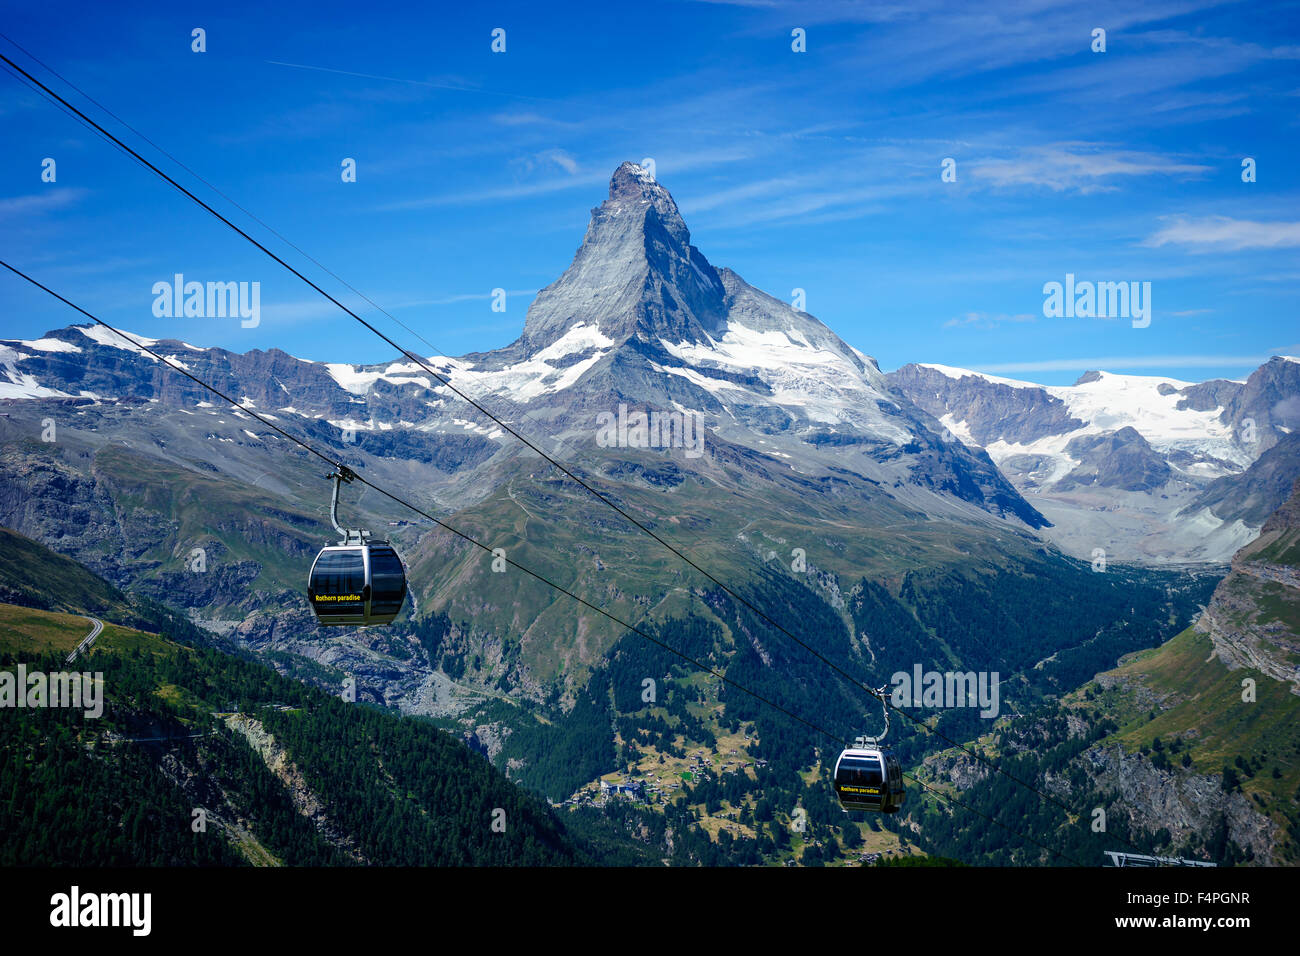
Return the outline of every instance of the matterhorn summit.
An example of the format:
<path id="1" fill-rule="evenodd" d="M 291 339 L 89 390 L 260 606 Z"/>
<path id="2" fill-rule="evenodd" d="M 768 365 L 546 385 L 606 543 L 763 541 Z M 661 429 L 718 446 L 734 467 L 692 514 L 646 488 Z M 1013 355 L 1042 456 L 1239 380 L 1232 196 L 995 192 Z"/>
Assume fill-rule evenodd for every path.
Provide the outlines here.
<path id="1" fill-rule="evenodd" d="M 638 336 L 647 342 L 663 335 L 676 341 L 702 341 L 718 329 L 726 316 L 725 291 L 721 278 L 702 253 L 690 244 L 690 233 L 671 195 L 639 165 L 624 162 L 611 177 L 608 199 L 592 211 L 591 222 L 571 265 L 559 279 L 541 291 L 529 309 L 519 346 L 530 353 L 548 347 L 580 323 L 598 327 L 602 335 L 620 344 Z"/>
<path id="2" fill-rule="evenodd" d="M 466 394 L 505 421 L 528 422 L 523 431 L 564 445 L 569 455 L 609 462 L 627 453 L 636 458 L 653 445 L 613 446 L 598 440 L 599 422 L 636 414 L 693 424 L 704 438 L 676 467 L 707 472 L 723 460 L 732 464 L 725 482 L 757 487 L 772 482 L 832 482 L 873 500 L 898 499 L 904 508 L 928 513 L 957 511 L 978 519 L 1012 516 L 1035 528 L 1044 520 L 1008 483 L 983 450 L 969 448 L 884 378 L 874 359 L 854 348 L 804 310 L 754 288 L 728 268 L 716 268 L 696 246 L 673 196 L 641 166 L 627 161 L 617 168 L 569 267 L 531 302 L 520 337 L 505 348 L 458 357 L 434 356 L 422 364 L 404 359 L 372 366 L 305 362 L 279 352 L 237 354 L 162 340 L 155 345 L 277 415 L 301 415 L 369 438 L 374 448 L 472 441 L 451 460 L 506 467 L 522 446 L 463 400 Z M 13 342 L 0 354 L 15 392 L 110 398 L 125 374 L 136 380 L 135 395 L 186 405 L 185 415 L 211 407 L 206 397 L 153 361 L 88 328 L 56 331 L 35 343 Z M 491 480 L 474 480 L 466 468 L 450 468 L 463 494 L 473 497 L 491 490 Z M 431 379 L 431 367 L 460 394 Z"/>

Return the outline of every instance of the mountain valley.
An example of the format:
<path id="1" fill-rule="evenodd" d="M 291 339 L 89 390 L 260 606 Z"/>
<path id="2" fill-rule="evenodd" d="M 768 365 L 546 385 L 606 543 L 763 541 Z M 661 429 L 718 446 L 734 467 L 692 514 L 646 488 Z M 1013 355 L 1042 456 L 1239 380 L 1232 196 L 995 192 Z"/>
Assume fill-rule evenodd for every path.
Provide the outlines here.
<path id="1" fill-rule="evenodd" d="M 334 786 L 344 777 L 332 751 L 312 744 L 310 721 L 265 708 L 293 691 L 328 718 L 331 747 L 400 724 L 430 761 L 486 759 L 480 783 L 519 801 L 541 843 L 513 858 L 574 864 L 599 858 L 680 864 L 851 863 L 924 853 L 979 863 L 1100 863 L 1115 841 L 1236 861 L 1294 862 L 1295 787 L 1287 762 L 1296 679 L 1294 523 L 1300 360 L 1275 356 L 1243 382 L 1194 382 L 1090 372 L 1072 386 L 1047 387 L 936 365 L 909 364 L 889 373 L 816 319 L 712 264 L 695 245 L 671 195 L 639 164 L 619 166 L 568 270 L 535 297 L 517 341 L 491 352 L 356 365 L 305 361 L 277 350 L 237 353 L 169 338 L 136 340 L 242 402 L 238 411 L 100 325 L 70 325 L 33 340 L 0 341 L 0 524 L 16 532 L 5 554 L 45 547 L 78 563 L 118 625 L 144 627 L 136 601 L 183 612 L 186 645 L 219 672 L 218 653 L 240 659 L 239 682 L 264 665 L 268 689 L 215 731 L 234 753 L 297 754 L 305 777 L 343 803 L 289 801 L 275 859 L 428 863 L 412 847 L 390 848 Z M 392 628 L 318 628 L 304 597 L 306 569 L 331 532 L 324 464 L 254 417 L 254 412 L 458 529 L 711 669 L 701 670 L 357 482 L 346 489 L 342 512 L 396 545 L 412 583 L 405 611 Z M 848 740 L 879 725 L 881 708 L 865 691 L 914 668 L 1000 675 L 1002 713 L 924 707 L 894 718 L 889 737 L 925 785 L 896 820 L 846 818 L 827 784 L 839 745 L 738 689 L 744 688 Z M 1120 836 L 1105 845 L 1075 819 L 954 749 L 957 743 L 1012 765 L 1079 813 L 1104 802 Z M 625 428 L 611 445 L 598 422 L 623 412 L 698 418 L 702 454 Z M 944 797 L 967 800 L 1062 848 L 1065 859 L 963 825 Z M 32 593 L 15 561 L 0 599 L 45 614 L 95 611 Z M 1241 721 L 1221 698 L 1240 672 L 1255 675 L 1262 717 Z M 514 436 L 516 430 L 691 561 L 660 545 Z M 190 688 L 182 721 L 215 727 L 217 699 Z M 422 791 L 399 811 L 415 834 L 436 793 Z M 344 717 L 334 702 L 352 680 L 362 715 Z M 1232 770 L 1231 749 L 1250 746 L 1262 758 Z M 489 844 L 456 850 L 500 862 Z M 401 764 L 414 793 L 422 770 Z"/>

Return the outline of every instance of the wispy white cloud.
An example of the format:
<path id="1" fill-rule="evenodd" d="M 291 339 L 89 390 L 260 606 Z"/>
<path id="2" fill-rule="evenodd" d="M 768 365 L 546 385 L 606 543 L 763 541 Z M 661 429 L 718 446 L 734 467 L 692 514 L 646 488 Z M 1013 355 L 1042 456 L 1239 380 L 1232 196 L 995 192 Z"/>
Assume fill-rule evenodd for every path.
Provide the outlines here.
<path id="1" fill-rule="evenodd" d="M 502 126 L 513 127 L 545 126 L 552 127 L 575 127 L 580 124 L 543 115 L 536 112 L 506 112 L 494 114 L 489 118 L 492 122 Z"/>
<path id="2" fill-rule="evenodd" d="M 579 165 L 576 159 L 565 150 L 557 148 L 551 148 L 535 154 L 531 159 L 531 167 L 537 165 L 556 165 L 571 175 L 576 175 L 579 170 Z"/>
<path id="3" fill-rule="evenodd" d="M 543 102 L 558 102 L 547 98 L 486 89 L 460 84 L 387 76 L 320 66 L 291 63 L 266 59 L 266 64 L 302 70 L 321 72 L 393 83 L 400 83 L 431 88 Z"/>
<path id="4" fill-rule="evenodd" d="M 1038 316 L 1031 313 L 1020 313 L 1012 315 L 1003 313 L 993 314 L 982 312 L 968 312 L 961 316 L 952 318 L 943 323 L 943 328 L 964 327 L 970 327 L 982 329 L 992 329 L 1005 322 L 1019 323 L 1036 321 Z"/>
<path id="5" fill-rule="evenodd" d="M 445 193 L 380 205 L 376 208 L 380 211 L 402 211 L 449 205 L 458 205 L 528 198 L 580 187 L 591 186 L 605 182 L 609 176 L 607 172 L 593 172 L 583 175 L 573 175 L 560 179 L 551 179 L 456 193 Z"/>
<path id="6" fill-rule="evenodd" d="M 1164 98 L 1177 90 L 1235 75 L 1269 61 L 1291 59 L 1285 48 L 1272 49 L 1211 36 L 1200 37 L 1172 31 L 1127 34 L 1124 39 L 1125 47 L 1141 51 L 1140 56 L 1107 60 L 1104 69 L 1098 68 L 1098 62 L 1087 60 L 1068 67 L 1043 72 L 1030 78 L 1016 79 L 1016 93 L 1023 96 L 1053 95 L 1075 102 L 1095 102 L 1100 98 L 1115 103 L 1142 101 L 1144 108 L 1158 96 Z M 1094 56 L 1098 59 L 1112 56 L 1108 53 Z"/>
<path id="7" fill-rule="evenodd" d="M 567 151 L 552 149 L 539 154 L 523 165 L 521 179 L 543 167 L 537 160 L 544 155 L 547 165 L 558 166 L 568 172 L 567 177 L 518 181 L 512 184 L 454 193 L 445 193 L 376 206 L 379 211 L 400 211 L 442 206 L 508 201 L 546 195 L 575 188 L 606 184 L 611 174 L 623 160 L 631 158 L 636 161 L 644 157 L 608 157 L 593 161 L 591 168 L 583 168 Z M 661 175 L 668 171 L 674 174 L 721 164 L 745 161 L 751 157 L 751 152 L 743 147 L 730 146 L 682 153 L 668 152 L 655 157 L 657 172 Z"/>
<path id="8" fill-rule="evenodd" d="M 701 212 L 736 203 L 743 203 L 777 194 L 788 195 L 795 190 L 806 186 L 813 178 L 809 176 L 785 176 L 749 182 L 696 197 L 687 196 L 680 201 L 681 206 L 693 213 Z"/>
<path id="9" fill-rule="evenodd" d="M 261 304 L 261 313 L 264 320 L 277 324 L 294 324 L 338 317 L 346 318 L 345 314 L 339 310 L 338 306 L 322 298 L 285 302 L 268 301 Z"/>
<path id="10" fill-rule="evenodd" d="M 692 0 L 696 2 L 715 5 L 736 6 L 758 8 L 774 8 L 778 6 L 777 0 Z"/>
<path id="11" fill-rule="evenodd" d="M 933 193 L 939 172 L 938 158 L 946 152 L 994 154 L 989 158 L 958 161 L 959 182 L 985 188 L 1076 192 L 1082 195 L 1120 189 L 1122 184 L 1142 177 L 1165 176 L 1182 179 L 1203 177 L 1212 167 L 1157 153 L 1111 149 L 1105 143 L 1067 142 L 1008 150 L 1000 143 L 941 143 L 929 141 L 889 141 L 856 147 L 848 161 L 835 152 L 802 165 L 798 171 L 756 180 L 743 179 L 736 185 L 695 196 L 686 191 L 678 200 L 687 216 L 721 209 L 723 218 L 713 225 L 737 227 L 796 218 L 811 222 L 809 217 L 856 218 L 874 211 L 877 203 Z M 893 170 L 895 175 L 864 180 L 862 169 Z M 920 156 L 933 165 L 918 163 Z"/>
<path id="12" fill-rule="evenodd" d="M 807 224 L 857 217 L 866 214 L 864 207 L 877 200 L 897 194 L 894 187 L 863 186 L 839 190 L 813 190 L 790 194 L 776 201 L 759 204 L 740 204 L 736 212 L 711 225 L 715 228 L 741 228 L 758 224 L 794 220 Z M 835 219 L 827 219 L 828 214 Z"/>
<path id="13" fill-rule="evenodd" d="M 469 301 L 487 300 L 493 297 L 491 292 L 484 292 L 480 293 L 461 293 L 426 299 L 408 301 L 396 304 L 394 308 L 405 308 L 454 304 Z M 523 289 L 521 290 L 505 290 L 506 297 L 521 296 L 535 296 L 539 290 L 535 289 Z"/>
<path id="14" fill-rule="evenodd" d="M 1186 246 L 1195 252 L 1222 251 L 1236 251 L 1250 249 L 1274 249 L 1300 246 L 1300 221 L 1266 221 L 1244 220 L 1223 216 L 1211 216 L 1201 218 L 1177 217 L 1142 242 L 1142 246 L 1159 247 L 1170 244 Z"/>
<path id="15" fill-rule="evenodd" d="M 796 17 L 801 25 L 866 23 L 881 25 L 870 34 L 851 38 L 864 53 L 844 59 L 857 71 L 869 64 L 872 78 L 891 87 L 909 86 L 935 79 L 947 80 L 1046 63 L 1056 66 L 1047 82 L 1056 83 L 1055 75 L 1075 72 L 1058 66 L 1072 56 L 1099 56 L 1090 53 L 1091 29 L 1104 24 L 1113 45 L 1118 37 L 1131 37 L 1138 29 L 1194 13 L 1197 9 L 1219 5 L 1222 0 L 1153 0 L 1144 4 L 1100 3 L 1095 0 L 1035 0 L 1002 8 L 941 0 L 880 4 L 842 0 L 801 4 L 782 11 L 782 15 Z M 1106 71 L 1084 70 L 1074 83 L 1109 82 L 1105 75 L 1118 65 L 1108 61 Z M 836 31 L 809 32 L 809 45 L 830 42 Z M 1029 92 L 1024 75 L 1013 79 L 1019 93 Z M 1207 72 L 1226 69 L 1212 63 L 1202 65 Z M 1195 56 L 1207 59 L 1199 49 Z"/>
<path id="16" fill-rule="evenodd" d="M 1002 373 L 1052 371 L 1075 371 L 1100 370 L 1109 371 L 1140 368 L 1237 368 L 1260 365 L 1268 361 L 1270 355 L 1192 355 L 1116 356 L 1053 359 L 993 364 L 977 365 L 972 370 L 990 373 Z"/>
<path id="17" fill-rule="evenodd" d="M 789 172 L 756 181 L 744 174 L 731 181 L 739 184 L 699 195 L 685 194 L 679 202 L 685 216 L 716 211 L 716 218 L 707 224 L 712 228 L 741 228 L 763 223 L 797 219 L 802 225 L 859 218 L 879 210 L 882 202 L 906 198 L 934 190 L 929 177 L 907 167 L 907 159 L 914 156 L 915 145 L 890 142 L 852 150 L 846 159 L 842 153 L 820 156 Z M 863 168 L 893 172 L 864 177 Z"/>
<path id="18" fill-rule="evenodd" d="M 22 215 L 27 216 L 35 216 L 70 206 L 89 194 L 89 190 L 78 188 L 67 188 L 57 187 L 47 191 L 21 196 L 0 199 L 0 218 Z"/>
<path id="19" fill-rule="evenodd" d="M 1087 143 L 1062 143 L 1028 149 L 1011 158 L 974 160 L 968 164 L 971 178 L 1001 187 L 1030 185 L 1057 191 L 1076 190 L 1083 194 L 1119 188 L 1106 181 L 1122 177 L 1161 175 L 1183 177 L 1200 177 L 1211 171 L 1210 166 L 1178 161 L 1171 156 L 1133 151 L 1113 151 Z"/>

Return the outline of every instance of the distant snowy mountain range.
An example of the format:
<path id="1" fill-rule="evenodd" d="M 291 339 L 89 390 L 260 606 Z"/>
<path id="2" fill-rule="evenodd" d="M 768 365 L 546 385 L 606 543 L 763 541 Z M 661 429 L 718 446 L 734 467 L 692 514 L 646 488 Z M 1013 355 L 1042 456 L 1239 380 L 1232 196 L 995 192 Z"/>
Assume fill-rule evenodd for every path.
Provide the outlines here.
<path id="1" fill-rule="evenodd" d="M 1300 421 L 1300 358 L 1276 356 L 1242 382 L 1224 380 L 1190 383 L 1170 378 L 1088 372 L 1072 386 L 1048 387 L 934 364 L 908 364 L 886 378 L 963 442 L 986 451 L 1012 483 L 1055 524 L 1049 535 L 1064 548 L 1084 557 L 1097 547 L 1136 562 L 1224 561 L 1254 536 L 1267 516 L 1284 501 L 1300 468 L 1295 435 Z"/>
<path id="2" fill-rule="evenodd" d="M 1293 433 L 1300 415 L 1300 360 L 1278 356 L 1242 382 L 1191 382 L 1090 372 L 1071 387 L 1046 387 L 935 365 L 908 365 L 886 376 L 870 356 L 848 345 L 814 317 L 752 287 L 728 268 L 715 268 L 695 246 L 670 194 L 641 167 L 627 162 L 616 171 L 570 267 L 532 302 L 519 340 L 493 352 L 424 359 L 433 370 L 508 422 L 572 459 L 607 455 L 596 443 L 597 421 L 619 409 L 699 416 L 715 457 L 739 463 L 729 481 L 766 480 L 774 468 L 803 480 L 835 483 L 850 475 L 866 493 L 916 514 L 1031 528 L 1074 555 L 1089 558 L 1101 547 L 1113 562 L 1226 562 L 1287 494 L 1274 487 L 1297 471 Z M 387 438 L 370 446 L 392 460 L 439 448 L 438 471 L 423 480 L 461 507 L 492 491 L 491 469 L 519 454 L 519 444 L 408 358 L 371 366 L 303 361 L 278 350 L 242 353 L 136 336 L 142 342 L 274 420 L 306 419 L 313 427 Z M 51 331 L 42 339 L 0 341 L 0 399 L 94 403 L 146 402 L 209 418 L 233 413 L 214 407 L 212 396 L 101 327 L 82 325 Z M 448 440 L 462 443 L 446 462 Z"/>

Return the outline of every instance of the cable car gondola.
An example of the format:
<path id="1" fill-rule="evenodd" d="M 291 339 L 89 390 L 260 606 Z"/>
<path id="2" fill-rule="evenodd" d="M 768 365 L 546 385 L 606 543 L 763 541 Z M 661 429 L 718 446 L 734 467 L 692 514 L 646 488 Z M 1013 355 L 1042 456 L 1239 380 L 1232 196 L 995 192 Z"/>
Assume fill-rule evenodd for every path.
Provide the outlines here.
<path id="1" fill-rule="evenodd" d="M 905 797 L 901 764 L 892 750 L 879 744 L 889 729 L 888 706 L 885 702 L 885 688 L 871 692 L 881 700 L 885 718 L 885 730 L 879 738 L 859 737 L 854 746 L 843 750 L 836 762 L 833 785 L 841 806 L 846 811 L 862 811 L 894 813 L 900 809 Z"/>
<path id="2" fill-rule="evenodd" d="M 834 776 L 834 789 L 844 811 L 867 811 L 893 813 L 899 811 L 905 796 L 900 762 L 890 749 L 873 746 L 856 746 L 842 751 L 836 764 Z"/>
<path id="3" fill-rule="evenodd" d="M 331 522 L 343 539 L 337 546 L 325 546 L 317 556 L 310 571 L 307 595 L 319 625 L 371 626 L 391 624 L 404 604 L 407 588 L 405 572 L 400 556 L 387 541 L 370 540 L 370 533 L 362 529 L 343 529 L 337 521 L 337 508 L 340 482 L 351 482 L 356 475 L 344 466 L 339 466 L 338 471 L 328 476 L 334 483 L 331 505 Z"/>

